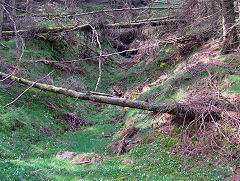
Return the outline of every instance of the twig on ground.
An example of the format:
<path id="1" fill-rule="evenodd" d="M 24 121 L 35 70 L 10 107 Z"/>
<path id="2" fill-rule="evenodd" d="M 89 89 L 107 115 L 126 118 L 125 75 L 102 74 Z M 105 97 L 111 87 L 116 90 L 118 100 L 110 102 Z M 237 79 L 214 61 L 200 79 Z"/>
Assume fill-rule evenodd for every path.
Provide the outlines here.
<path id="1" fill-rule="evenodd" d="M 0 45 L 4 47 L 5 48 L 9 48 L 3 44 L 0 42 Z"/>

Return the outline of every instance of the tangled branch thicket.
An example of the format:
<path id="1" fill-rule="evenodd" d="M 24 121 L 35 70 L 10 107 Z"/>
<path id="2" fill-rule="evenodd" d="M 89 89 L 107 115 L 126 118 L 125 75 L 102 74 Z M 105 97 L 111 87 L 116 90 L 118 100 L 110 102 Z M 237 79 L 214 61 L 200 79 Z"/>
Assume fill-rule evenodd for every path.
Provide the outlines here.
<path id="1" fill-rule="evenodd" d="M 223 96 L 220 84 L 223 78 L 219 76 L 219 72 L 213 74 L 199 82 L 194 86 L 195 90 L 191 92 L 188 96 L 187 101 L 192 109 L 197 110 L 203 114 L 196 115 L 194 119 L 190 122 L 183 124 L 182 132 L 180 137 L 182 141 L 180 151 L 183 154 L 188 156 L 211 155 L 211 153 L 217 153 L 223 156 L 223 162 L 228 161 L 236 160 L 240 159 L 239 149 L 240 139 L 240 112 L 239 105 L 240 101 L 239 96 L 232 100 L 228 97 Z M 219 116 L 215 116 L 210 113 L 212 109 L 219 111 Z"/>

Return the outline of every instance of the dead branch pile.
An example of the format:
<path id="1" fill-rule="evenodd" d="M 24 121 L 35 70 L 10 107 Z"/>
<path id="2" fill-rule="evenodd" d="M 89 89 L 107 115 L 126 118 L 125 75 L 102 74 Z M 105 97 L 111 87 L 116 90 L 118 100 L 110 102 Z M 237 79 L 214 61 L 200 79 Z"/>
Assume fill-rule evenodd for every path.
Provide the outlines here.
<path id="1" fill-rule="evenodd" d="M 181 136 L 179 137 L 181 141 L 179 149 L 182 155 L 191 156 L 207 155 L 211 156 L 211 153 L 217 153 L 223 156 L 224 160 L 220 160 L 224 162 L 226 161 L 228 162 L 234 159 L 240 159 L 239 150 L 238 146 L 240 143 L 240 108 L 239 106 L 240 100 L 238 95 L 234 99 L 224 96 L 220 86 L 223 77 L 218 76 L 216 72 L 214 73 L 209 71 L 210 76 L 202 81 L 195 84 L 195 91 L 191 92 L 188 97 L 189 106 L 193 109 L 197 110 L 202 113 L 193 120 L 183 125 Z M 211 114 L 210 115 L 209 119 L 205 119 L 204 113 L 213 110 L 211 109 L 217 110 L 221 113 L 218 118 Z M 203 70 L 199 70 L 202 72 Z"/>

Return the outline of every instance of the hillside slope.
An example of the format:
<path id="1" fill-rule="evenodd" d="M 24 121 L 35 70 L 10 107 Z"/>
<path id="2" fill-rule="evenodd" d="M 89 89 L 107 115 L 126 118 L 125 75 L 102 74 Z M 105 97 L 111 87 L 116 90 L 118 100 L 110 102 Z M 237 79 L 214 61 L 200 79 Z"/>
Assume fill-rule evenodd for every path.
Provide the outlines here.
<path id="1" fill-rule="evenodd" d="M 102 49 L 105 53 L 114 55 L 103 58 L 101 81 L 97 91 L 131 100 L 140 100 L 148 102 L 165 103 L 186 103 L 193 109 L 203 113 L 189 118 L 184 114 L 171 115 L 137 109 L 115 106 L 80 100 L 28 87 L 8 79 L 0 82 L 0 180 L 231 180 L 238 180 L 240 176 L 239 149 L 240 137 L 239 133 L 240 85 L 240 64 L 238 52 L 227 55 L 220 55 L 220 48 L 218 38 L 213 37 L 196 28 L 197 35 L 201 41 L 194 39 L 190 31 L 191 40 L 183 43 L 168 43 L 177 40 L 175 31 L 163 34 L 165 30 L 157 27 L 138 28 L 137 34 L 134 30 L 97 30 L 101 44 L 101 49 L 97 43 L 93 43 L 93 34 L 88 32 L 68 33 L 61 35 L 43 35 L 25 39 L 25 48 L 21 63 L 20 72 L 17 76 L 51 85 L 67 88 L 82 92 L 93 91 L 99 78 L 99 53 Z M 3 59 L 0 63 L 0 72 L 12 73 L 15 67 L 17 54 L 15 40 L 11 39 L 1 42 L 0 48 Z M 100 8 L 93 2 L 81 4 L 85 7 Z M 50 20 L 43 25 L 50 26 L 54 23 Z M 213 109 L 218 111 L 216 115 L 210 114 Z M 116 52 L 124 46 L 125 52 Z M 23 46 L 19 42 L 19 50 Z M 63 21 L 58 23 L 62 24 L 67 23 Z M 75 42 L 76 37 L 80 40 Z M 169 42 L 163 44 L 159 42 Z"/>

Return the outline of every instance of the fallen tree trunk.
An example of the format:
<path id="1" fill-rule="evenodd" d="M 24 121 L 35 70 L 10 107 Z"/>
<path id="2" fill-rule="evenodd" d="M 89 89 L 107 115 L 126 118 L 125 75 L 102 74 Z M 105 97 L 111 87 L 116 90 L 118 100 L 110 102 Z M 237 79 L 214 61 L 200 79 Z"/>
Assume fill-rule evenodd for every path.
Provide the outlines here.
<path id="1" fill-rule="evenodd" d="M 160 4 L 171 5 L 178 6 L 182 4 L 179 3 L 167 2 L 155 1 L 151 3 L 156 4 Z"/>
<path id="2" fill-rule="evenodd" d="M 60 87 L 57 87 L 50 85 L 35 82 L 25 79 L 14 76 L 8 76 L 7 74 L 0 72 L 0 77 L 3 78 L 9 77 L 10 80 L 13 80 L 26 85 L 34 87 L 41 90 L 51 92 L 68 96 L 78 99 L 83 100 L 87 100 L 95 102 L 108 104 L 115 105 L 123 107 L 127 107 L 134 108 L 151 111 L 155 111 L 164 113 L 168 113 L 176 115 L 186 115 L 184 116 L 189 117 L 194 118 L 196 114 L 197 115 L 202 115 L 203 113 L 191 108 L 185 104 L 181 103 L 167 104 L 162 104 L 150 102 L 142 101 L 130 100 L 128 99 L 111 96 L 107 94 L 94 92 L 83 93 L 79 92 L 73 90 Z M 211 110 L 211 113 L 215 114 L 216 113 Z M 208 115 L 208 110 L 207 113 Z"/>
<path id="3" fill-rule="evenodd" d="M 75 26 L 71 25 L 66 27 L 54 27 L 44 28 L 36 29 L 22 30 L 18 30 L 17 33 L 24 33 L 33 32 L 37 34 L 40 33 L 59 33 L 64 31 L 68 32 L 66 31 L 73 31 L 86 30 L 90 30 L 91 28 L 89 24 L 83 24 L 85 25 Z M 3 35 L 7 36 L 11 36 L 15 34 L 15 31 L 3 31 Z"/>
<path id="4" fill-rule="evenodd" d="M 150 19 L 145 20 L 147 21 L 122 23 L 97 25 L 95 28 L 95 29 L 99 29 L 118 28 L 130 28 L 139 27 L 145 25 L 158 26 L 162 25 L 166 25 L 176 23 L 186 23 L 186 21 L 182 19 L 173 19 L 158 21 Z M 76 26 L 72 25 L 64 27 L 56 27 L 42 28 L 34 30 L 35 29 L 23 30 L 18 30 L 17 33 L 24 33 L 33 32 L 38 34 L 39 33 L 56 33 L 74 31 L 87 31 L 92 30 L 92 26 L 88 24 L 83 24 L 85 25 Z M 2 34 L 6 36 L 10 36 L 15 35 L 16 32 L 14 31 L 3 31 Z"/>

